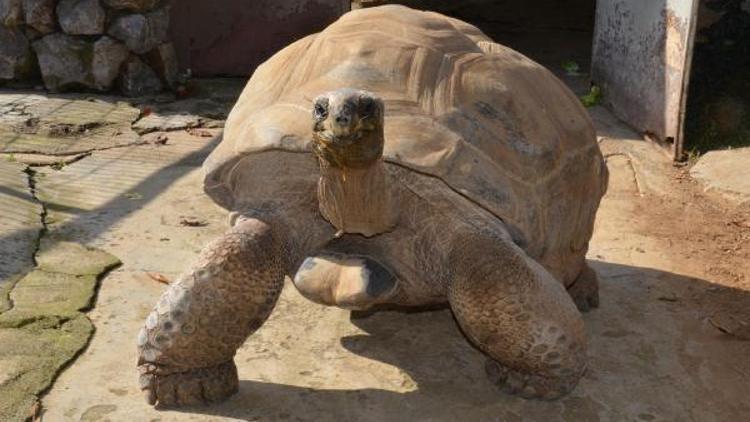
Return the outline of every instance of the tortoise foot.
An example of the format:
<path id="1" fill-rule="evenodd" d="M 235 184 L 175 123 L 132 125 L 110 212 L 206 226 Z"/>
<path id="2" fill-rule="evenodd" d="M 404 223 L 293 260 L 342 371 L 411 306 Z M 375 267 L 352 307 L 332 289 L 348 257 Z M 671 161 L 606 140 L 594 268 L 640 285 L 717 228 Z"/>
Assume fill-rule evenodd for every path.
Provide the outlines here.
<path id="1" fill-rule="evenodd" d="M 595 271 L 586 265 L 573 284 L 566 289 L 580 312 L 587 312 L 599 306 L 599 286 L 598 277 Z"/>
<path id="2" fill-rule="evenodd" d="M 146 400 L 149 404 L 175 407 L 193 405 L 203 405 L 223 401 L 238 391 L 238 380 L 237 369 L 232 360 L 212 367 L 189 369 L 190 370 L 175 369 L 149 363 L 139 365 L 140 379 L 140 388 L 144 393 Z"/>
<path id="3" fill-rule="evenodd" d="M 510 369 L 494 360 L 488 359 L 485 365 L 485 370 L 488 377 L 491 382 L 496 385 L 504 392 L 510 394 L 518 395 L 526 399 L 532 399 L 553 400 L 561 397 L 572 391 L 576 386 L 581 374 L 577 373 L 564 374 L 556 377 L 548 377 L 540 375 L 524 373 L 516 370 Z"/>

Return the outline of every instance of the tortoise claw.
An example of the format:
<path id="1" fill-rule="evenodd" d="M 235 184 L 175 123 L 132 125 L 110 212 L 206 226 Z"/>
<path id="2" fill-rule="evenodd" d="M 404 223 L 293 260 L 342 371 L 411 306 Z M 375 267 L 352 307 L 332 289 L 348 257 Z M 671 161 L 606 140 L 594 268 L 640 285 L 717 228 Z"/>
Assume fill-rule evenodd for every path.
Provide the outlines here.
<path id="1" fill-rule="evenodd" d="M 140 385 L 147 403 L 151 405 L 158 405 L 172 407 L 195 405 L 203 405 L 223 401 L 238 391 L 238 378 L 236 366 L 232 360 L 212 367 L 190 369 L 178 372 L 173 372 L 168 369 L 152 364 L 141 365 Z"/>
<path id="2" fill-rule="evenodd" d="M 489 380 L 504 392 L 510 394 L 518 395 L 526 399 L 532 399 L 553 400 L 561 397 L 572 391 L 575 387 L 580 377 L 579 373 L 573 373 L 556 377 L 546 377 L 535 374 L 526 374 L 509 368 L 492 359 L 488 359 L 485 366 L 485 370 Z"/>

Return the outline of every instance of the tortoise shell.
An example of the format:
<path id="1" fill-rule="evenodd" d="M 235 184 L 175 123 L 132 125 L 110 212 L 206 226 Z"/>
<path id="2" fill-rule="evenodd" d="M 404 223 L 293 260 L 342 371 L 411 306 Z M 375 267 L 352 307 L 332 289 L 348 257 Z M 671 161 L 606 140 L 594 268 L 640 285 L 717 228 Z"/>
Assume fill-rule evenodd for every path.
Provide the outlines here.
<path id="1" fill-rule="evenodd" d="M 232 209 L 232 189 L 241 189 L 242 183 L 258 183 L 257 179 L 230 183 L 233 168 L 243 156 L 271 150 L 310 152 L 312 133 L 312 100 L 320 93 L 345 87 L 372 91 L 385 103 L 385 137 L 384 160 L 442 180 L 449 188 L 508 223 L 523 248 L 559 277 L 571 281 L 579 272 L 592 231 L 595 213 L 607 185 L 607 172 L 590 119 L 576 96 L 548 70 L 512 49 L 496 44 L 474 26 L 436 13 L 419 11 L 400 6 L 383 6 L 349 12 L 321 32 L 305 37 L 286 47 L 257 68 L 227 119 L 222 141 L 205 162 L 206 192 L 223 207 Z"/>

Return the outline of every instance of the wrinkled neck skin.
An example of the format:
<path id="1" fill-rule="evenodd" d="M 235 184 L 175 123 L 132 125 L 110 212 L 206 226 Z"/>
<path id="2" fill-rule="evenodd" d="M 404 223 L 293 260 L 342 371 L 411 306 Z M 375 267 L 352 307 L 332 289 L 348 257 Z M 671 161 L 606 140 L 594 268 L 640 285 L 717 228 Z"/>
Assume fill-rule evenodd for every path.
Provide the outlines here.
<path id="1" fill-rule="evenodd" d="M 319 133 L 315 133 L 313 141 L 313 149 L 320 163 L 320 177 L 318 185 L 319 208 L 324 218 L 336 228 L 339 236 L 345 233 L 358 234 L 371 237 L 391 230 L 395 224 L 396 218 L 389 176 L 382 159 L 383 143 L 383 133 L 382 129 L 374 131 L 358 132 L 349 139 L 326 139 Z"/>

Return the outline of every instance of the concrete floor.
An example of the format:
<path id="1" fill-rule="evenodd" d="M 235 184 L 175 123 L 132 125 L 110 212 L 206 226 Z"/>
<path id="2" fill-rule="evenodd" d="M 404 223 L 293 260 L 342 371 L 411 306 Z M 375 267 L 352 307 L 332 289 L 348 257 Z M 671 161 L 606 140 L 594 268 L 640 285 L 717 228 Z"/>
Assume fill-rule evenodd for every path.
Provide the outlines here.
<path id="1" fill-rule="evenodd" d="M 667 156 L 642 140 L 601 108 L 591 109 L 611 173 L 610 189 L 602 204 L 588 257 L 601 278 L 601 308 L 584 315 L 590 339 L 590 369 L 573 394 L 554 402 L 527 401 L 502 394 L 486 380 L 483 369 L 484 357 L 466 342 L 447 310 L 415 313 L 384 312 L 352 322 L 347 311 L 319 306 L 305 300 L 288 284 L 270 320 L 237 352 L 241 392 L 216 406 L 175 410 L 155 409 L 146 404 L 137 388 L 135 336 L 165 285 L 155 281 L 150 272 L 174 279 L 207 242 L 225 230 L 226 213 L 202 194 L 199 165 L 214 145 L 210 137 L 221 129 L 173 130 L 164 133 L 156 123 L 133 143 L 86 151 L 86 156 L 66 165 L 35 167 L 33 198 L 29 193 L 24 164 L 15 161 L 1 167 L 13 184 L 0 193 L 0 209 L 25 209 L 26 217 L 44 211 L 43 239 L 73 241 L 107 251 L 122 260 L 122 265 L 102 279 L 94 307 L 85 314 L 96 330 L 85 350 L 63 371 L 35 409 L 44 421 L 283 421 L 624 421 L 733 421 L 750 419 L 750 407 L 745 396 L 750 370 L 750 342 L 742 342 L 711 305 L 730 303 L 738 309 L 750 309 L 748 270 L 743 248 L 737 249 L 737 260 L 713 260 L 710 252 L 697 253 L 699 243 L 712 251 L 723 246 L 722 240 L 689 239 L 674 244 L 679 231 L 666 223 L 690 207 L 690 200 L 712 205 L 721 198 L 688 196 L 698 187 L 681 185 Z M 41 221 L 32 219 L 2 228 L 3 246 L 18 230 L 29 235 L 8 247 L 19 252 L 18 272 L 31 269 Z M 703 218 L 702 205 L 683 221 L 693 226 Z M 712 269 L 738 272 L 738 279 Z M 737 233 L 750 235 L 750 221 L 747 230 L 738 227 Z M 200 226 L 185 225 L 186 220 L 200 221 Z M 4 282 L 7 287 L 14 282 L 8 275 Z M 231 104 L 228 89 L 224 101 Z M 738 310 L 736 318 L 748 317 Z"/>
<path id="2" fill-rule="evenodd" d="M 750 147 L 734 149 L 729 149 L 718 151 L 711 151 L 702 156 L 691 169 L 691 176 L 701 181 L 706 190 L 717 192 L 731 201 L 739 203 L 750 203 Z"/>

